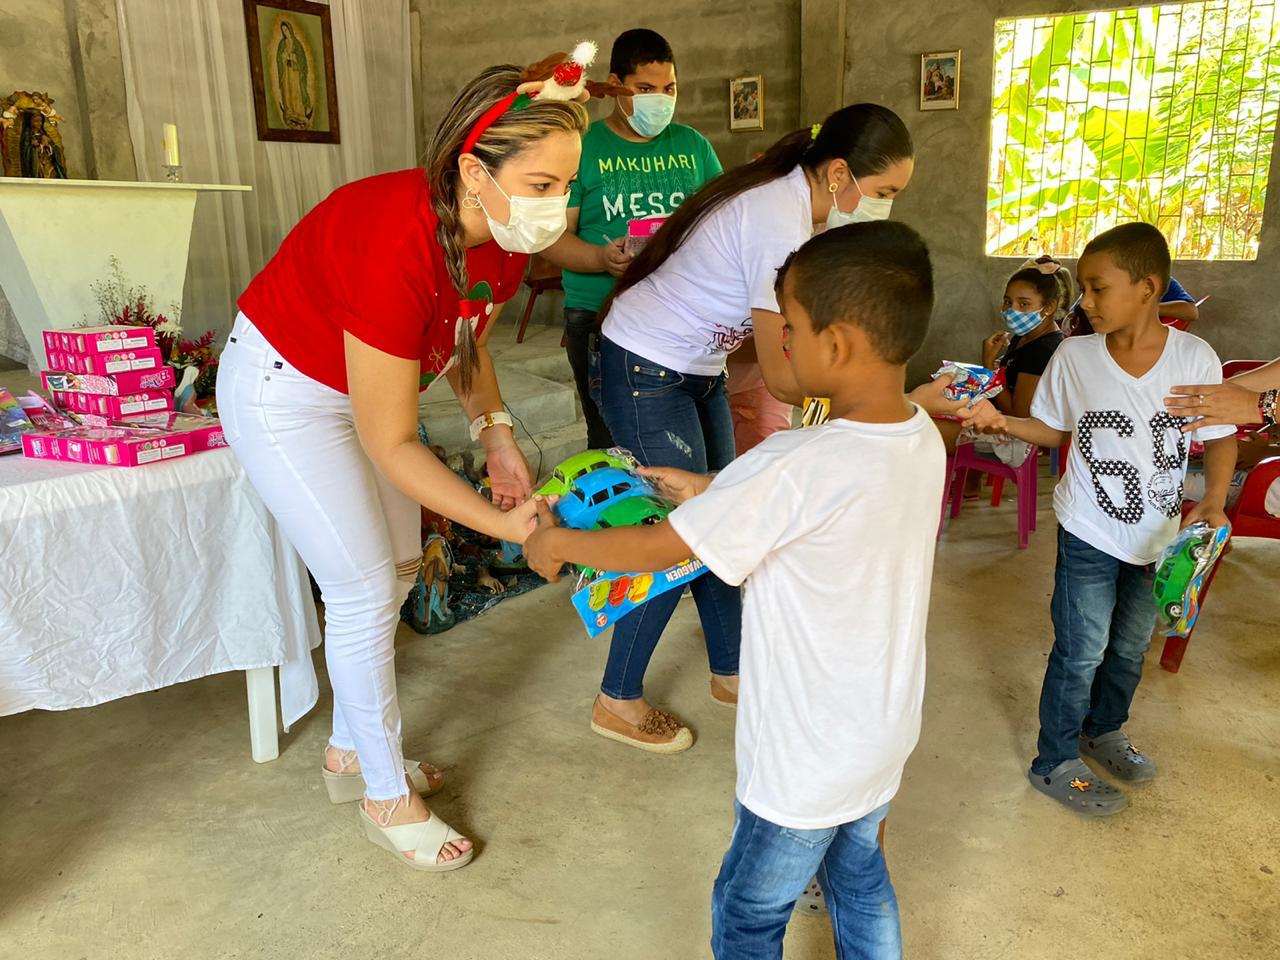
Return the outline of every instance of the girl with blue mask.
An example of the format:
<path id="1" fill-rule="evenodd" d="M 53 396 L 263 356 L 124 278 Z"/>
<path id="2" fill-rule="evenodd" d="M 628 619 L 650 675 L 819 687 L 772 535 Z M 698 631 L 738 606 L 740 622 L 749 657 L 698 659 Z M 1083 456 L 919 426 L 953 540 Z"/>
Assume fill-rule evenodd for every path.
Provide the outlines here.
<path id="1" fill-rule="evenodd" d="M 1069 271 L 1053 258 L 1042 257 L 1025 262 L 1007 282 L 1002 302 L 1001 318 L 1004 329 L 991 334 L 982 344 L 982 362 L 987 368 L 1005 367 L 1007 388 L 994 402 L 1003 410 L 1007 407 L 1010 415 L 1021 415 L 1015 411 L 1025 408 L 1029 412 L 1031 397 L 1047 362 L 1063 336 L 1058 323 L 1070 302 L 1073 285 Z"/>
<path id="2" fill-rule="evenodd" d="M 1037 387 L 1053 354 L 1065 336 L 1058 325 L 1073 297 L 1073 284 L 1070 272 L 1053 258 L 1044 256 L 1025 262 L 1009 279 L 1005 288 L 1000 315 L 1002 327 L 982 342 L 981 357 L 983 367 L 1005 370 L 1005 388 L 990 401 L 1007 416 L 1028 417 Z M 1016 468 L 1030 455 L 1031 446 L 1013 438 L 963 435 L 958 423 L 938 419 L 937 424 L 949 454 L 954 453 L 957 442 L 976 442 L 978 452 Z M 977 497 L 981 474 L 970 472 L 970 485 L 965 492 L 966 499 Z"/>

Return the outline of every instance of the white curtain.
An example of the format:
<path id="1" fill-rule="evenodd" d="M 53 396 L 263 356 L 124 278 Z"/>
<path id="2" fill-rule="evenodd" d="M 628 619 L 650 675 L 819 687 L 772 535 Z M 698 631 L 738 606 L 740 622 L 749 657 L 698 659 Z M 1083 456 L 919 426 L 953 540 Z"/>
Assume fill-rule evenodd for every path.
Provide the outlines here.
<path id="1" fill-rule="evenodd" d="M 197 205 L 184 298 L 182 324 L 189 337 L 211 328 L 224 335 L 234 318 L 236 297 L 273 254 L 294 223 L 338 186 L 374 174 L 414 165 L 414 128 L 408 0 L 330 0 L 341 144 L 333 145 L 258 141 L 242 0 L 117 0 L 128 116 L 139 180 L 163 180 L 162 124 L 177 124 L 183 179 L 188 183 L 251 184 L 252 194 L 204 194 Z"/>

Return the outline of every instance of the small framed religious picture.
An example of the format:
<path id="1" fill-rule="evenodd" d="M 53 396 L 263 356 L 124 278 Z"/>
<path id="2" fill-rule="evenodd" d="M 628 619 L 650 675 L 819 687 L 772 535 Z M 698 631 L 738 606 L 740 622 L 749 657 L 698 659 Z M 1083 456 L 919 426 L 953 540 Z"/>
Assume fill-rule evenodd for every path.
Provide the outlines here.
<path id="1" fill-rule="evenodd" d="M 338 144 L 340 140 L 338 108 L 334 71 L 333 44 L 329 5 L 305 0 L 243 0 L 258 134 L 259 140 Z"/>
<path id="2" fill-rule="evenodd" d="M 764 130 L 764 83 L 762 74 L 737 78 L 730 80 L 729 98 L 731 131 Z"/>
<path id="3" fill-rule="evenodd" d="M 925 111 L 940 110 L 957 110 L 959 106 L 959 93 L 961 58 L 961 50 L 954 50 L 922 54 L 921 59 L 920 96 L 920 109 Z"/>

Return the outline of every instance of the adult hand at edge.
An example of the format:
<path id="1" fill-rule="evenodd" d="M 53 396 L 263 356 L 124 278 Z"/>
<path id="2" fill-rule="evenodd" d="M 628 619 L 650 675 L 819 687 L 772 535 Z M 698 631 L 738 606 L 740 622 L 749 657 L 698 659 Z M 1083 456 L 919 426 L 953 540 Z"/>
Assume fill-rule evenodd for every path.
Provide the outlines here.
<path id="1" fill-rule="evenodd" d="M 1207 426 L 1260 424 L 1262 420 L 1258 406 L 1261 393 L 1228 382 L 1220 384 L 1185 385 L 1173 387 L 1164 402 L 1168 412 L 1176 416 L 1192 418 L 1191 422 L 1183 426 L 1183 432 L 1190 432 Z"/>

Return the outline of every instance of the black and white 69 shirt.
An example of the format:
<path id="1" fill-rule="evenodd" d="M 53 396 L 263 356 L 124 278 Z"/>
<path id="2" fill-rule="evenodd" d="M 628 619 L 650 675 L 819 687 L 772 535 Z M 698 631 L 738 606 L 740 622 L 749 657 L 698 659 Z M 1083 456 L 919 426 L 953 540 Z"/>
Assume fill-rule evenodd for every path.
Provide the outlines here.
<path id="1" fill-rule="evenodd" d="M 1209 427 L 1186 435 L 1179 430 L 1186 420 L 1168 415 L 1162 401 L 1174 385 L 1221 383 L 1221 362 L 1213 349 L 1199 337 L 1168 327 L 1168 338 L 1161 357 L 1142 378 L 1133 378 L 1112 359 L 1102 334 L 1067 338 L 1055 352 L 1038 385 L 1030 415 L 1054 429 L 1072 431 L 1073 439 L 1065 477 L 1056 488 L 1054 501 L 1057 518 L 1066 530 L 1119 560 L 1142 565 L 1155 561 L 1178 530 L 1190 436 L 1202 442 L 1234 434 L 1233 426 Z"/>

